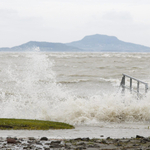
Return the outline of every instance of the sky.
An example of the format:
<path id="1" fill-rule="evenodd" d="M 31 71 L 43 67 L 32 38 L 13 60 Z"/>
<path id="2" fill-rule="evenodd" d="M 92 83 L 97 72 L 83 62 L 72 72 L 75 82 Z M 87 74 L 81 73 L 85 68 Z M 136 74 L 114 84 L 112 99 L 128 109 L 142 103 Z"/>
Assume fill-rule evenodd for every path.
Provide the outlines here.
<path id="1" fill-rule="evenodd" d="M 11 47 L 15 46 L 20 45 L 29 41 L 39 41 L 68 43 L 74 41 L 80 40 L 87 35 L 100 34 L 114 36 L 123 41 L 148 46 L 150 47 L 150 0 L 0 0 L 0 47 Z"/>

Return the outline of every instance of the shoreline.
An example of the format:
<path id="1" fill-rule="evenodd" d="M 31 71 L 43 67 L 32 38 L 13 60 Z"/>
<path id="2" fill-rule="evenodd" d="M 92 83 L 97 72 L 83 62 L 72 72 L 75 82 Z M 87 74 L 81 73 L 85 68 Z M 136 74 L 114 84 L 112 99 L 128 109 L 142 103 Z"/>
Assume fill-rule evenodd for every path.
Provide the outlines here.
<path id="1" fill-rule="evenodd" d="M 57 150 L 62 149 L 60 150 L 71 149 L 85 149 L 89 150 L 110 149 L 125 149 L 150 149 L 150 136 L 149 132 L 150 130 L 148 124 L 129 124 L 125 123 L 127 124 L 103 124 L 103 126 L 75 126 L 75 129 L 52 130 L 0 130 L 0 149 L 6 150 L 7 149 L 24 150 L 22 149 L 44 150 L 48 150 L 52 149 Z"/>
<path id="2" fill-rule="evenodd" d="M 114 126 L 75 126 L 75 129 L 71 129 L 49 130 L 0 130 L 0 136 L 5 138 L 8 137 L 19 137 L 17 138 L 33 137 L 38 138 L 46 136 L 47 137 L 53 139 L 69 139 L 89 137 L 90 139 L 95 138 L 105 138 L 109 137 L 114 138 L 127 138 L 136 137 L 136 135 L 140 135 L 145 137 L 149 137 L 150 136 L 149 131 L 150 133 L 150 130 L 147 125 L 133 125 L 131 128 L 131 125 L 119 125 L 121 124 Z"/>
<path id="3" fill-rule="evenodd" d="M 0 138 L 0 149 L 10 149 L 21 150 L 25 149 L 42 150 L 47 150 L 54 149 L 60 150 L 71 149 L 80 150 L 84 149 L 95 150 L 99 150 L 104 149 L 102 150 L 107 150 L 124 149 L 122 150 L 129 149 L 150 149 L 150 137 L 144 137 L 139 135 L 135 135 L 137 136 L 133 138 L 116 138 L 118 139 L 108 137 L 103 139 L 97 138 L 90 139 L 89 137 L 84 138 L 66 139 L 50 139 L 46 137 L 36 138 L 32 137 L 24 138 L 19 138 L 13 137 L 15 138 L 10 137 L 4 138 Z"/>

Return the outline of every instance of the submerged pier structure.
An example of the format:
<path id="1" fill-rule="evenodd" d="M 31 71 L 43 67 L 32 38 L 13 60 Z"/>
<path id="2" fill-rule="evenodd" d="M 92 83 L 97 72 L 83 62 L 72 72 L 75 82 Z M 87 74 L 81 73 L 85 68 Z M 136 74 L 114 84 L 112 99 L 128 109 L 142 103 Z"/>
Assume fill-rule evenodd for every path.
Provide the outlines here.
<path id="1" fill-rule="evenodd" d="M 122 88 L 122 93 L 125 93 L 125 89 L 129 89 L 131 93 L 134 92 L 136 92 L 138 96 L 140 95 L 144 95 L 141 93 L 140 92 L 140 84 L 143 84 L 144 86 L 144 93 L 145 95 L 148 91 L 148 83 L 145 82 L 133 77 L 126 74 L 121 74 L 123 75 L 120 85 Z M 129 85 L 126 85 L 126 79 L 129 79 Z M 136 83 L 137 81 L 136 86 L 135 84 L 133 89 L 133 79 Z"/>

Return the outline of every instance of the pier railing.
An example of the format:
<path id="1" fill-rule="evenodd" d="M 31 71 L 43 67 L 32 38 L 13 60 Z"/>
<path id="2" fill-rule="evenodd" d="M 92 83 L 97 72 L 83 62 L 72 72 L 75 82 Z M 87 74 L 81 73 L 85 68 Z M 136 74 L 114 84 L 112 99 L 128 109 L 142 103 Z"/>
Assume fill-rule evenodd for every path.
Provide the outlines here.
<path id="1" fill-rule="evenodd" d="M 121 74 L 123 75 L 120 85 L 122 88 L 122 92 L 124 93 L 126 88 L 130 90 L 130 92 L 134 91 L 135 92 L 139 95 L 139 94 L 143 95 L 140 93 L 140 84 L 144 84 L 145 88 L 145 91 L 144 89 L 145 95 L 148 91 L 148 83 L 142 81 L 138 79 L 125 74 Z M 131 81 L 135 80 L 137 83 L 137 85 L 136 90 L 133 90 L 133 83 L 132 85 L 133 82 Z M 129 78 L 130 80 L 130 85 L 128 86 L 126 86 L 126 78 Z"/>

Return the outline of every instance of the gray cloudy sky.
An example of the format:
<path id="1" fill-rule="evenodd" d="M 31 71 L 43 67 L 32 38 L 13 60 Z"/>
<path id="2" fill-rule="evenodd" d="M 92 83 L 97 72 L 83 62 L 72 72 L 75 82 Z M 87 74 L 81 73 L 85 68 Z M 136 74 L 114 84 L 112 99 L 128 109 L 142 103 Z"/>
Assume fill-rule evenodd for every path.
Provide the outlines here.
<path id="1" fill-rule="evenodd" d="M 10 47 L 22 44 L 29 41 L 63 42 L 63 43 L 70 42 L 82 39 L 85 35 L 99 34 L 112 35 L 117 37 L 121 40 L 147 46 L 150 46 L 150 0 L 0 0 L 0 47 Z"/>

